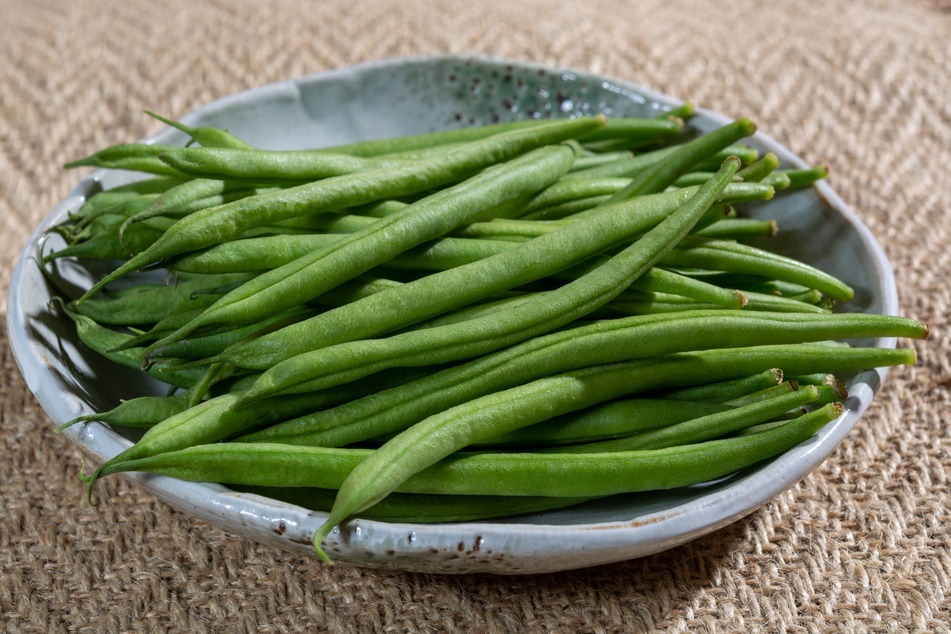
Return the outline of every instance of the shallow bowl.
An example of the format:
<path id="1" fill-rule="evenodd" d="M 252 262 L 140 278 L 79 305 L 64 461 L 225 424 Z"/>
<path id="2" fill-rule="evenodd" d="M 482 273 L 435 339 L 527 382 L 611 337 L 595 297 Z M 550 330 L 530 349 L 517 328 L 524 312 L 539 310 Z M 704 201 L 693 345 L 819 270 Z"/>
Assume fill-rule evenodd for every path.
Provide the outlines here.
<path id="1" fill-rule="evenodd" d="M 366 566 L 446 573 L 486 572 L 503 574 L 538 573 L 586 567 L 640 557 L 674 547 L 738 520 L 785 490 L 823 462 L 864 413 L 886 373 L 879 368 L 850 377 L 846 411 L 808 441 L 773 460 L 714 483 L 667 492 L 617 496 L 567 509 L 490 521 L 429 525 L 353 520 L 334 532 L 325 543 L 334 560 Z M 183 123 L 224 127 L 262 149 L 298 149 L 521 118 L 568 117 L 599 113 L 611 116 L 655 116 L 680 103 L 676 100 L 627 81 L 506 60 L 444 56 L 375 62 L 270 85 L 222 98 L 182 118 Z M 8 329 L 13 353 L 30 388 L 55 425 L 82 414 L 110 409 L 121 399 L 148 393 L 162 393 L 165 388 L 140 375 L 107 363 L 80 345 L 68 318 L 46 307 L 53 292 L 32 257 L 42 245 L 46 231 L 96 192 L 136 178 L 129 173 L 96 171 L 87 177 L 41 222 L 16 265 L 9 288 Z M 835 274 L 857 290 L 850 311 L 896 314 L 897 298 L 889 263 L 869 231 L 825 182 L 811 188 L 783 195 L 777 249 Z M 306 554 L 314 554 L 310 539 L 326 515 L 220 486 L 141 474 L 125 475 L 166 503 L 234 534 Z M 71 427 L 65 433 L 96 461 L 105 461 L 130 445 L 131 439 L 98 422 Z M 805 167 L 804 161 L 763 133 L 756 134 L 752 145 L 777 153 L 785 167 Z M 88 285 L 91 273 L 68 263 L 56 269 L 62 284 Z M 702 109 L 690 124 L 703 132 L 727 123 L 727 118 Z M 149 141 L 182 145 L 187 138 L 170 128 Z M 878 347 L 895 347 L 893 338 L 864 342 Z"/>

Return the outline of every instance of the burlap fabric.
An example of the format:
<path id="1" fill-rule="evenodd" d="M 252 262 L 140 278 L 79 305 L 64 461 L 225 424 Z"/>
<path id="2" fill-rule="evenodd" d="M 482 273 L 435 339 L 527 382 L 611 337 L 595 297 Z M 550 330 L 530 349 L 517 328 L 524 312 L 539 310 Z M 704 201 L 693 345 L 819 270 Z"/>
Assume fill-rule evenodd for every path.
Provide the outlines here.
<path id="1" fill-rule="evenodd" d="M 949 631 L 951 572 L 949 399 L 948 244 L 951 215 L 951 7 L 944 1 L 721 3 L 696 1 L 472 2 L 429 0 L 270 1 L 126 0 L 119 2 L 1 0 L 0 5 L 0 272 L 5 287 L 16 255 L 41 217 L 70 190 L 77 176 L 60 168 L 62 162 L 112 143 L 138 138 L 159 128 L 140 114 L 144 108 L 177 115 L 233 91 L 366 60 L 438 52 L 475 52 L 577 68 L 633 80 L 732 116 L 747 115 L 806 159 L 830 164 L 833 185 L 880 239 L 895 268 L 904 314 L 930 322 L 935 334 L 919 348 L 918 367 L 893 371 L 867 416 L 825 464 L 788 492 L 741 522 L 679 548 L 640 560 L 574 572 L 534 577 L 448 577 L 363 570 L 343 565 L 331 568 L 223 533 L 166 507 L 118 478 L 102 482 L 103 505 L 88 506 L 76 477 L 82 457 L 76 448 L 57 436 L 20 377 L 2 334 L 0 528 L 0 621 L 9 632 L 264 631 L 704 631 Z"/>

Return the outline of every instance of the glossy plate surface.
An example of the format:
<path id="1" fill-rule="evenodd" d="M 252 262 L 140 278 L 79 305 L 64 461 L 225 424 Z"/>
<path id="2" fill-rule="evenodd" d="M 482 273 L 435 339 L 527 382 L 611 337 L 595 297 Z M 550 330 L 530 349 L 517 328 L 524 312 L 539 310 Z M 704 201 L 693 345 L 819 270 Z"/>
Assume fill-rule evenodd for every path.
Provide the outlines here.
<path id="1" fill-rule="evenodd" d="M 475 523 L 416 525 L 354 520 L 332 534 L 326 545 L 334 560 L 361 565 L 447 573 L 488 572 L 506 574 L 551 572 L 620 561 L 659 552 L 715 530 L 741 518 L 786 489 L 822 462 L 856 423 L 884 378 L 884 370 L 873 370 L 851 378 L 846 412 L 809 441 L 768 463 L 709 485 L 662 493 L 617 496 L 565 510 Z M 629 82 L 512 61 L 449 56 L 381 61 L 263 87 L 221 99 L 181 119 L 187 124 L 221 126 L 263 149 L 296 149 L 528 117 L 565 117 L 589 114 L 654 116 L 680 102 Z M 112 408 L 121 399 L 165 389 L 140 375 L 102 361 L 78 342 L 68 318 L 46 309 L 52 290 L 31 257 L 43 246 L 43 234 L 96 191 L 132 180 L 132 174 L 99 172 L 89 176 L 43 220 L 19 259 L 9 288 L 8 329 L 14 355 L 31 390 L 56 425 L 84 413 Z M 857 290 L 848 310 L 896 314 L 897 301 L 891 269 L 875 239 L 826 183 L 786 195 L 770 208 L 781 224 L 776 248 L 837 275 Z M 231 533 L 312 555 L 311 537 L 325 515 L 258 496 L 233 492 L 224 487 L 131 473 L 127 476 L 162 500 Z M 97 461 L 106 460 L 130 445 L 130 440 L 100 423 L 72 426 L 66 433 Z M 800 159 L 764 134 L 757 134 L 753 144 L 776 153 L 787 167 L 805 167 Z M 64 283 L 89 285 L 89 273 L 67 263 L 55 271 Z M 690 124 L 706 131 L 728 122 L 716 113 L 701 111 Z M 169 129 L 150 140 L 161 143 L 184 144 L 185 136 Z M 866 342 L 881 347 L 895 347 L 894 339 Z M 63 493 L 83 495 L 79 481 L 75 491 Z"/>

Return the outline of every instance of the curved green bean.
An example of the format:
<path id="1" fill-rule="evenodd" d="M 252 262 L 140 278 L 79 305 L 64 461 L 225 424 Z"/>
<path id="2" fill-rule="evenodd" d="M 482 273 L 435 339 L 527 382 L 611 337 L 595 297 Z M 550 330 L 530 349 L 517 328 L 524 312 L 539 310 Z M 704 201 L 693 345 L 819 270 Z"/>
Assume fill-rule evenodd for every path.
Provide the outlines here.
<path id="1" fill-rule="evenodd" d="M 341 446 L 397 432 L 416 421 L 463 402 L 519 383 L 590 365 L 649 357 L 659 380 L 667 368 L 674 368 L 670 383 L 649 386 L 653 389 L 671 389 L 744 377 L 788 365 L 792 374 L 808 373 L 803 366 L 827 372 L 850 371 L 864 367 L 913 362 L 914 353 L 859 349 L 838 349 L 800 344 L 776 344 L 814 338 L 857 331 L 840 319 L 855 320 L 864 316 L 825 315 L 824 334 L 807 334 L 817 327 L 820 316 L 790 315 L 765 315 L 739 312 L 728 330 L 718 310 L 709 321 L 674 315 L 654 315 L 631 318 L 627 328 L 610 320 L 546 335 L 394 388 L 321 412 L 315 412 L 245 436 L 243 440 L 252 441 Z M 865 315 L 877 323 L 882 337 L 887 332 L 915 338 L 927 337 L 927 328 L 916 322 L 899 318 Z M 655 356 L 693 347 L 716 345 L 718 341 L 723 348 L 664 357 Z M 761 321 L 759 337 L 749 337 L 746 325 Z M 745 349 L 727 347 L 746 344 L 756 346 Z M 688 380 L 687 369 L 698 374 Z"/>
<path id="2" fill-rule="evenodd" d="M 268 394 L 296 388 L 297 384 L 308 384 L 318 376 L 316 362 L 325 363 L 349 357 L 345 365 L 334 367 L 328 374 L 343 372 L 345 377 L 359 377 L 390 367 L 395 363 L 405 366 L 450 362 L 488 352 L 551 331 L 601 307 L 619 294 L 654 264 L 662 255 L 687 234 L 713 203 L 739 167 L 738 161 L 727 160 L 717 176 L 702 187 L 675 212 L 651 229 L 640 239 L 593 271 L 532 301 L 526 301 L 493 315 L 455 324 L 392 336 L 386 340 L 358 341 L 293 357 L 269 367 L 243 398 L 249 400 Z M 504 252 L 494 257 L 527 256 L 529 264 L 536 259 L 530 245 L 544 245 L 543 240 L 557 235 L 552 233 L 518 249 Z M 416 285 L 454 274 L 464 277 L 466 267 L 458 268 L 419 280 Z M 613 214 L 602 223 L 593 223 L 612 241 L 616 240 L 607 219 L 621 217 Z M 544 248 L 542 253 L 551 253 L 543 261 L 549 265 L 556 260 L 555 251 Z M 506 263 L 505 270 L 516 269 Z"/>
<path id="3" fill-rule="evenodd" d="M 438 237 L 500 205 L 509 204 L 526 194 L 542 188 L 567 171 L 574 156 L 572 149 L 562 145 L 537 149 L 507 163 L 491 167 L 458 185 L 444 189 L 393 214 L 377 220 L 362 230 L 346 235 L 333 244 L 259 276 L 225 296 L 193 322 L 164 339 L 160 345 L 179 339 L 204 326 L 250 322 L 309 300 L 393 257 L 409 248 Z"/>
<path id="4" fill-rule="evenodd" d="M 460 181 L 485 168 L 537 148 L 564 140 L 601 127 L 605 120 L 602 116 L 549 123 L 497 135 L 481 141 L 475 141 L 448 154 L 400 167 L 388 167 L 323 180 L 245 199 L 217 207 L 201 210 L 182 219 L 158 241 L 99 280 L 87 292 L 83 298 L 90 297 L 106 285 L 135 270 L 159 263 L 182 253 L 207 247 L 241 235 L 251 228 L 298 216 L 348 207 L 420 192 L 445 184 Z"/>
<path id="5" fill-rule="evenodd" d="M 812 386 L 807 386 L 803 389 L 770 395 L 769 397 L 737 405 L 731 409 L 686 420 L 676 424 L 638 433 L 622 438 L 567 446 L 538 449 L 541 453 L 589 453 L 657 449 L 706 441 L 733 433 L 780 416 L 792 410 L 819 401 L 819 390 Z"/>

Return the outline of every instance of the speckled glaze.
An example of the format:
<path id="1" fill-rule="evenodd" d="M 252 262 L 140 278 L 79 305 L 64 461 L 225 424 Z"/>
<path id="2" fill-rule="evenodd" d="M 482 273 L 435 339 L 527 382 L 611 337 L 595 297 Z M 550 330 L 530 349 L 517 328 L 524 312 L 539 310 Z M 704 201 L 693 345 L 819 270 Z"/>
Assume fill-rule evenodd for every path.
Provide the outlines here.
<path id="1" fill-rule="evenodd" d="M 367 566 L 444 573 L 488 572 L 502 574 L 538 573 L 585 567 L 644 556 L 684 543 L 739 519 L 788 488 L 824 460 L 859 419 L 885 376 L 881 369 L 852 377 L 846 412 L 809 441 L 767 464 L 708 485 L 661 493 L 618 496 L 572 508 L 487 522 L 432 525 L 393 524 L 356 519 L 337 529 L 325 544 L 335 561 Z M 377 62 L 272 85 L 223 98 L 183 118 L 185 123 L 222 126 L 262 148 L 295 149 L 527 117 L 549 118 L 601 113 L 609 115 L 655 115 L 677 104 L 675 100 L 629 82 L 512 61 L 448 56 Z M 30 256 L 44 247 L 44 232 L 97 191 L 131 180 L 130 174 L 97 172 L 85 179 L 45 219 L 23 251 L 9 287 L 8 330 L 15 357 L 29 386 L 55 425 L 90 411 L 110 409 L 121 398 L 163 391 L 163 387 L 136 373 L 111 365 L 82 348 L 66 316 L 46 309 L 52 290 Z M 895 314 L 898 302 L 888 261 L 870 233 L 824 182 L 815 188 L 785 195 L 777 248 L 836 274 L 858 290 L 849 310 Z M 232 533 L 302 553 L 313 554 L 311 537 L 326 515 L 223 487 L 139 474 L 125 475 L 170 505 Z M 65 432 L 97 461 L 106 460 L 130 445 L 131 441 L 100 423 L 75 426 Z M 755 145 L 776 153 L 786 166 L 804 166 L 801 160 L 764 134 L 756 134 Z M 63 262 L 55 272 L 63 285 L 89 285 L 90 272 Z M 690 124 L 704 131 L 727 122 L 717 114 L 702 110 Z M 182 134 L 169 129 L 153 138 L 154 143 L 184 143 Z M 893 348 L 893 339 L 865 343 Z"/>

